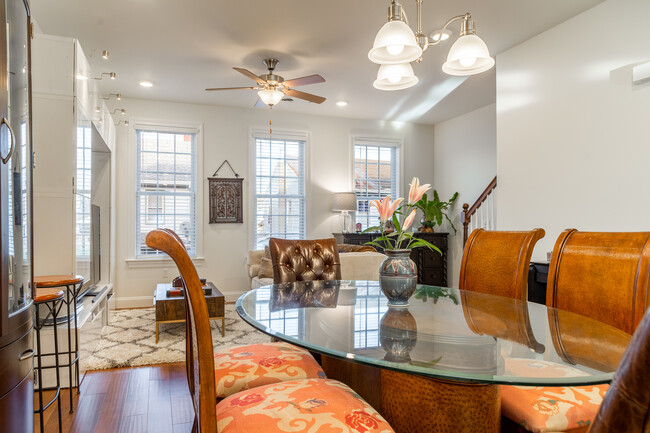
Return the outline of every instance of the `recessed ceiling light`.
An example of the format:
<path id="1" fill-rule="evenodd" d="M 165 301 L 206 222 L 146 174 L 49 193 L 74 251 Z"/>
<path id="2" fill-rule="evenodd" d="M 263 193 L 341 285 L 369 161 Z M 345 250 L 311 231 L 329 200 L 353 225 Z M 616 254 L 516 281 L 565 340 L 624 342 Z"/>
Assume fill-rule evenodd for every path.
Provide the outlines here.
<path id="1" fill-rule="evenodd" d="M 143 87 L 147 87 L 148 88 L 153 86 L 153 83 L 149 81 L 141 81 L 140 80 L 139 85 Z"/>
<path id="2" fill-rule="evenodd" d="M 337 100 L 336 105 L 340 107 L 344 107 L 348 105 L 348 102 L 346 101 L 340 100 L 342 101 L 338 101 Z"/>
<path id="3" fill-rule="evenodd" d="M 436 30 L 432 32 L 431 32 L 429 36 L 430 38 L 433 42 L 437 42 L 440 37 L 440 30 Z M 452 33 L 449 29 L 445 29 L 442 33 L 442 41 L 448 40 Z"/>

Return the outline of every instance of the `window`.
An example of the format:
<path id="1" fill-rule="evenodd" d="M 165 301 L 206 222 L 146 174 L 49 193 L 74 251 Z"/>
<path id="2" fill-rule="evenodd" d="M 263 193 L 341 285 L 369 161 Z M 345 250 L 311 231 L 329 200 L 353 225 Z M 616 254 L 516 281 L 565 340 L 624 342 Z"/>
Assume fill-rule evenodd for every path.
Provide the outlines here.
<path id="1" fill-rule="evenodd" d="M 354 168 L 355 190 L 357 197 L 356 223 L 361 223 L 362 230 L 379 224 L 377 208 L 369 206 L 372 200 L 380 199 L 388 195 L 394 200 L 399 194 L 398 180 L 399 176 L 399 148 L 398 143 L 363 139 L 355 139 L 354 150 Z"/>
<path id="2" fill-rule="evenodd" d="M 165 257 L 162 252 L 148 248 L 145 242 L 145 238 L 148 232 L 156 228 L 170 228 L 180 236 L 191 257 L 196 257 L 197 251 L 196 219 L 197 213 L 197 131 L 173 131 L 167 129 L 136 127 L 136 247 L 135 258 L 152 258 Z"/>
<path id="3" fill-rule="evenodd" d="M 305 239 L 305 153 L 306 139 L 261 138 L 255 135 L 254 140 L 255 170 L 254 189 L 254 217 L 253 244 L 255 249 L 263 249 L 268 243 L 269 238 L 274 237 L 289 239 Z"/>

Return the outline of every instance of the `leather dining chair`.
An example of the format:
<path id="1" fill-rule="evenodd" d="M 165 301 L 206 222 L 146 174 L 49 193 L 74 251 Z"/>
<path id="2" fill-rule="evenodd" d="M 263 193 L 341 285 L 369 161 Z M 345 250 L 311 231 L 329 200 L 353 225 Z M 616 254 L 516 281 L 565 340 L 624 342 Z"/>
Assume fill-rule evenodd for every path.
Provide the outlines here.
<path id="1" fill-rule="evenodd" d="M 222 400 L 217 404 L 212 338 L 208 311 L 198 274 L 183 245 L 172 230 L 156 229 L 147 234 L 146 244 L 151 248 L 165 252 L 174 260 L 183 279 L 185 291 L 187 321 L 186 328 L 186 359 L 188 384 L 195 413 L 193 433 L 233 433 L 237 432 L 258 433 L 277 433 L 289 431 L 296 433 L 330 431 L 334 427 L 340 431 L 366 431 L 371 433 L 394 432 L 382 416 L 346 385 L 335 380 L 318 378 L 293 380 L 243 390 Z M 283 361 L 274 358 L 274 363 Z"/>
<path id="2" fill-rule="evenodd" d="M 648 371 L 648 365 L 650 365 L 650 313 L 646 313 L 638 327 L 625 353 L 615 376 L 590 429 L 589 433 L 608 433 L 622 431 L 629 433 L 647 433 L 650 429 L 650 387 Z"/>
<path id="3" fill-rule="evenodd" d="M 545 231 L 540 228 L 529 231 L 487 231 L 483 229 L 476 229 L 470 235 L 465 245 L 460 269 L 459 282 L 459 289 L 464 290 L 498 295 L 523 300 L 527 300 L 527 287 L 528 273 L 530 261 L 535 244 L 545 235 Z"/>
<path id="4" fill-rule="evenodd" d="M 565 311 L 556 313 L 550 320 L 552 336 L 556 351 L 565 361 L 573 359 L 579 362 L 581 350 L 599 350 L 604 367 L 615 361 L 608 358 L 608 350 L 589 343 L 589 330 L 572 330 L 569 312 L 585 316 L 614 327 L 628 334 L 632 334 L 639 324 L 648 306 L 648 295 L 650 271 L 650 232 L 581 232 L 575 229 L 564 230 L 556 241 L 549 269 L 547 288 L 547 305 Z M 510 420 L 504 423 L 508 431 L 523 431 L 586 432 L 593 421 L 609 385 L 577 387 L 537 387 L 501 386 L 502 414 Z"/>
<path id="5" fill-rule="evenodd" d="M 335 238 L 311 240 L 294 240 L 271 238 L 269 242 L 275 284 L 302 281 L 325 280 L 341 280 L 341 267 L 337 244 Z"/>
<path id="6" fill-rule="evenodd" d="M 265 385 L 289 380 L 326 377 L 322 369 L 309 353 L 308 351 L 286 343 L 261 343 L 255 344 L 231 347 L 214 351 L 213 359 L 216 384 L 216 395 L 219 399 L 227 397 L 239 391 Z M 188 255 L 183 242 L 174 231 L 166 229 L 159 230 L 174 238 Z M 283 362 L 276 363 L 277 359 Z M 272 358 L 273 362 L 267 361 Z"/>

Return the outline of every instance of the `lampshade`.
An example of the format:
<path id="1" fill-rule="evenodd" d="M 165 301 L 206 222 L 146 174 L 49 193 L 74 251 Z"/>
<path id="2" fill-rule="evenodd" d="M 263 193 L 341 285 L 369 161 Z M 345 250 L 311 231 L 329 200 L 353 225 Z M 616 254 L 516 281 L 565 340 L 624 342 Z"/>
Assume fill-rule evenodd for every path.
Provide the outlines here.
<path id="1" fill-rule="evenodd" d="M 377 77 L 373 84 L 374 87 L 380 90 L 399 90 L 411 87 L 418 83 L 419 79 L 415 75 L 411 66 L 410 63 L 402 63 L 400 64 L 395 64 L 381 65 L 378 72 Z"/>
<path id="2" fill-rule="evenodd" d="M 267 105 L 271 106 L 275 105 L 281 101 L 284 95 L 282 91 L 265 89 L 258 91 L 258 95 L 263 102 Z"/>
<path id="3" fill-rule="evenodd" d="M 409 63 L 421 57 L 422 53 L 422 48 L 418 45 L 413 30 L 404 22 L 399 20 L 396 20 L 385 23 L 377 34 L 372 48 L 367 55 L 372 62 L 380 64 L 390 64 Z"/>
<path id="4" fill-rule="evenodd" d="M 495 62 L 490 56 L 488 48 L 484 41 L 474 34 L 469 34 L 460 37 L 453 45 L 449 52 L 447 60 L 442 67 L 442 70 L 449 75 L 464 76 L 477 74 L 488 70 L 494 66 Z"/>
<path id="5" fill-rule="evenodd" d="M 332 211 L 357 211 L 357 206 L 356 193 L 352 192 L 340 192 L 338 193 L 334 193 L 333 205 L 332 206 Z"/>

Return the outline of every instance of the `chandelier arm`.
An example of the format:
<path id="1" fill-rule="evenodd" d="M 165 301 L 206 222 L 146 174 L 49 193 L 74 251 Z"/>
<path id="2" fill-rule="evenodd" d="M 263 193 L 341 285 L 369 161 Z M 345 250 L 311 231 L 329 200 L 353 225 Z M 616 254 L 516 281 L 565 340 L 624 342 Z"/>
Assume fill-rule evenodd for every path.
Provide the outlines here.
<path id="1" fill-rule="evenodd" d="M 450 24 L 456 21 L 463 20 L 467 20 L 471 19 L 471 15 L 468 13 L 464 13 L 466 14 L 455 16 L 448 20 L 439 32 L 440 36 L 437 41 L 428 41 L 423 49 L 424 50 L 430 46 L 438 45 L 442 41 L 442 35 L 447 28 Z M 416 1 L 421 2 L 421 0 Z"/>

